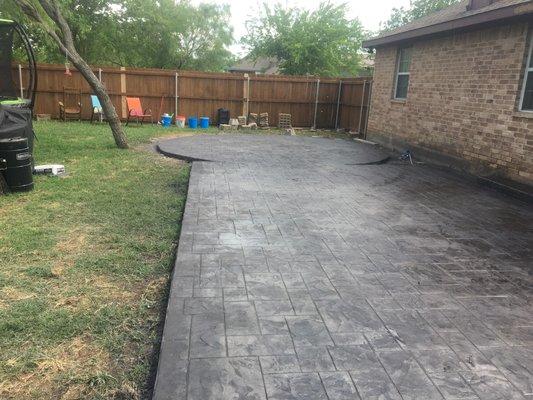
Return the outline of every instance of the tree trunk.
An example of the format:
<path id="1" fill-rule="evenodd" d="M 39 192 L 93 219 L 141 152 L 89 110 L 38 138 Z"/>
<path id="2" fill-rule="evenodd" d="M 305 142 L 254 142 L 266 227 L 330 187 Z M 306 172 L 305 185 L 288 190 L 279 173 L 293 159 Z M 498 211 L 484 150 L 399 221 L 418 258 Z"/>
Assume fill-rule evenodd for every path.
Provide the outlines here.
<path id="1" fill-rule="evenodd" d="M 107 120 L 111 128 L 116 145 L 120 148 L 128 148 L 127 140 L 119 117 L 104 86 L 98 79 L 89 66 L 77 53 L 73 54 L 71 53 L 69 58 L 70 58 L 73 64 L 87 81 L 95 93 L 99 100 Z"/>

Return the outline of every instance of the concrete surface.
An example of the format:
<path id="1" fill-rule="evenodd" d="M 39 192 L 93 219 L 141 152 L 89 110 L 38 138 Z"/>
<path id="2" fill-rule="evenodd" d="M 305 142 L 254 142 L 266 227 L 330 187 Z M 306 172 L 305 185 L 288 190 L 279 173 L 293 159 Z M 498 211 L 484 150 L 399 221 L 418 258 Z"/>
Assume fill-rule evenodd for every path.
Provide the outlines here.
<path id="1" fill-rule="evenodd" d="M 533 317 L 532 308 L 533 206 L 480 187 L 457 176 L 423 165 L 412 165 L 397 161 L 379 165 L 353 165 L 378 160 L 385 155 L 379 148 L 342 140 L 276 136 L 223 135 L 180 138 L 159 143 L 160 151 L 182 157 L 207 160 L 194 162 L 167 312 L 154 398 L 158 400 L 325 399 L 333 400 L 356 399 L 533 399 Z"/>

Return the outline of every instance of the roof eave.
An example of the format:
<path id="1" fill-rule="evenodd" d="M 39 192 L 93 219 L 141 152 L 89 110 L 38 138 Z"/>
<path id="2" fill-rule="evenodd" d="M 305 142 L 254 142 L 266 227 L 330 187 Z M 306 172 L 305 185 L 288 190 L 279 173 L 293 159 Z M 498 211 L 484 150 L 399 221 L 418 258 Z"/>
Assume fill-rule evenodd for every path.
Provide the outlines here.
<path id="1" fill-rule="evenodd" d="M 363 42 L 362 46 L 366 48 L 373 48 L 385 45 L 408 40 L 430 35 L 458 29 L 464 29 L 475 26 L 498 21 L 502 21 L 514 19 L 519 19 L 529 15 L 533 14 L 533 6 L 527 3 L 525 4 L 519 4 L 492 10 L 432 25 L 383 37 L 368 40 Z"/>

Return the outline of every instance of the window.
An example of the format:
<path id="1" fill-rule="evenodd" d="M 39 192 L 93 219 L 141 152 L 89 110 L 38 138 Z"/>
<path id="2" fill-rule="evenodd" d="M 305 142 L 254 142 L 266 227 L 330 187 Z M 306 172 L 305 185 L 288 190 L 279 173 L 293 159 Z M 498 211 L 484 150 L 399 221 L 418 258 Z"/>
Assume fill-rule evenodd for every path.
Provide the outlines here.
<path id="1" fill-rule="evenodd" d="M 409 48 L 401 48 L 398 53 L 397 68 L 395 80 L 395 87 L 394 98 L 399 99 L 406 99 L 408 90 L 410 73 L 409 72 L 411 60 L 411 50 L 410 46 Z"/>
<path id="2" fill-rule="evenodd" d="M 528 53 L 526 66 L 524 74 L 524 79 L 521 96 L 520 105 L 520 111 L 529 111 L 533 112 L 533 48 L 533 35 L 531 35 L 529 49 Z"/>

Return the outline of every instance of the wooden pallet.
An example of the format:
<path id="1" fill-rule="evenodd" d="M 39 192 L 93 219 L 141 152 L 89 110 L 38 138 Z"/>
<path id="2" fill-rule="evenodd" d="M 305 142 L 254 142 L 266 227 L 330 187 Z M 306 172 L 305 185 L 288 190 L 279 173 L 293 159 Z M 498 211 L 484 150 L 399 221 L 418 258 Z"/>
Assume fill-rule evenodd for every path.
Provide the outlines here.
<path id="1" fill-rule="evenodd" d="M 239 126 L 243 126 L 247 124 L 247 120 L 246 116 L 238 116 L 237 118 L 238 120 Z"/>
<path id="2" fill-rule="evenodd" d="M 282 113 L 278 113 L 278 128 L 283 129 L 288 129 L 292 128 L 292 118 L 291 114 Z"/>
<path id="3" fill-rule="evenodd" d="M 258 122 L 259 127 L 264 128 L 265 128 L 269 126 L 269 117 L 268 113 L 260 113 L 259 116 L 259 124 Z"/>

